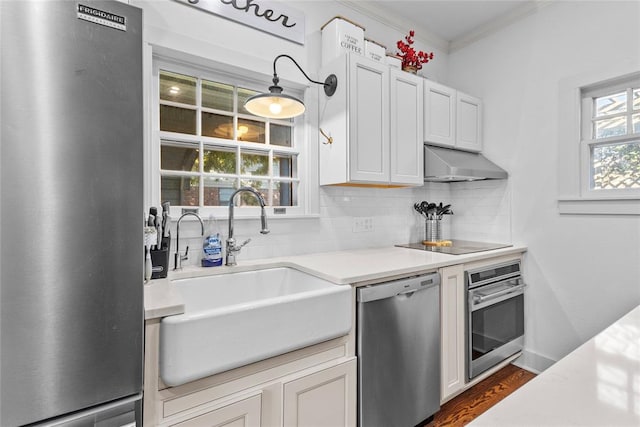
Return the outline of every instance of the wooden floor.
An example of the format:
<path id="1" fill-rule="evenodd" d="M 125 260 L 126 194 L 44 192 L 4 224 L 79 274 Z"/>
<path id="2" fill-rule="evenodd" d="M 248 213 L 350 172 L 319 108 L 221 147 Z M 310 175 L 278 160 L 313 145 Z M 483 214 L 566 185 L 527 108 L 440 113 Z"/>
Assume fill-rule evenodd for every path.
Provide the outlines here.
<path id="1" fill-rule="evenodd" d="M 456 427 L 465 425 L 533 378 L 535 374 L 512 365 L 507 366 L 446 403 L 442 406 L 440 411 L 435 414 L 433 421 L 421 427 L 439 427 L 443 426 Z"/>

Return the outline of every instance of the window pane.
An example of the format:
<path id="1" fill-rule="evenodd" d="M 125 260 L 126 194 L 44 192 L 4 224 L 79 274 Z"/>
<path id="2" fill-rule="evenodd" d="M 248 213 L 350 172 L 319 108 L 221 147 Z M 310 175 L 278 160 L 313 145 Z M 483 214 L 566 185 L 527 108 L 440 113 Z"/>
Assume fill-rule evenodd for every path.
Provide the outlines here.
<path id="1" fill-rule="evenodd" d="M 265 137 L 265 123 L 263 122 L 254 121 L 243 119 L 238 118 L 238 140 L 243 141 L 260 143 L 264 144 L 266 142 Z"/>
<path id="2" fill-rule="evenodd" d="M 160 99 L 169 101 L 182 103 L 192 105 L 196 105 L 196 78 L 166 71 L 160 71 Z"/>
<path id="3" fill-rule="evenodd" d="M 273 176 L 278 177 L 285 177 L 292 178 L 297 176 L 296 170 L 296 166 L 297 156 L 288 154 L 282 154 L 274 153 L 273 160 Z"/>
<path id="4" fill-rule="evenodd" d="M 618 113 L 622 113 L 626 111 L 627 91 L 609 95 L 603 97 L 595 98 L 595 112 L 596 117 L 600 117 L 604 116 Z"/>
<path id="5" fill-rule="evenodd" d="M 252 152 L 241 152 L 241 174 L 243 175 L 264 176 L 268 175 L 268 170 L 269 158 L 266 153 Z"/>
<path id="6" fill-rule="evenodd" d="M 243 114 L 251 114 L 244 108 L 244 104 L 248 98 L 256 94 L 258 94 L 258 92 L 251 90 L 243 88 L 239 88 L 237 89 L 238 97 L 238 110 L 237 108 L 238 113 Z"/>
<path id="7" fill-rule="evenodd" d="M 163 131 L 175 132 L 196 135 L 196 111 L 182 108 L 163 105 L 160 105 L 160 129 Z"/>
<path id="8" fill-rule="evenodd" d="M 199 151 L 197 146 L 184 144 L 185 145 L 167 145 L 163 144 L 161 147 L 161 169 L 166 170 L 184 171 L 199 172 Z"/>
<path id="9" fill-rule="evenodd" d="M 275 145 L 291 147 L 292 145 L 292 127 L 279 125 L 275 124 L 270 124 L 270 144 Z"/>
<path id="10" fill-rule="evenodd" d="M 640 141 L 630 143 L 600 146 L 594 146 L 591 150 L 591 165 L 592 189 L 615 189 L 640 188 Z"/>
<path id="11" fill-rule="evenodd" d="M 640 133 L 640 114 L 635 114 L 632 116 L 633 126 L 633 133 Z"/>
<path id="12" fill-rule="evenodd" d="M 274 182 L 272 206 L 297 206 L 297 200 L 295 196 L 298 193 L 294 191 L 295 183 L 287 182 Z"/>
<path id="13" fill-rule="evenodd" d="M 225 139 L 233 139 L 233 117 L 218 114 L 202 112 L 201 114 L 202 124 L 202 135 L 205 136 L 215 137 Z"/>
<path id="14" fill-rule="evenodd" d="M 220 147 L 206 147 L 205 145 L 203 156 L 204 167 L 203 171 L 206 173 L 215 173 L 236 174 L 236 151 L 234 148 Z"/>
<path id="15" fill-rule="evenodd" d="M 224 84 L 215 77 L 203 80 L 196 70 L 179 73 L 159 70 L 159 112 L 160 130 L 202 137 L 197 140 L 193 136 L 187 139 L 163 134 L 164 139 L 160 141 L 160 197 L 176 206 L 226 207 L 234 191 L 241 186 L 250 186 L 258 190 L 264 197 L 267 203 L 277 206 L 297 206 L 297 193 L 299 189 L 297 163 L 298 153 L 293 150 L 295 130 L 293 119 L 272 121 L 251 115 L 244 107 L 244 102 L 250 97 L 260 92 L 245 88 L 238 88 L 232 80 Z M 238 206 L 258 206 L 258 201 L 250 193 L 244 193 L 236 198 Z M 276 152 L 267 147 L 268 142 Z"/>
<path id="16" fill-rule="evenodd" d="M 633 92 L 633 110 L 640 110 L 640 89 L 635 89 Z"/>
<path id="17" fill-rule="evenodd" d="M 209 81 L 202 81 L 202 106 L 208 108 L 212 108 L 225 111 L 233 112 L 233 86 Z"/>
<path id="18" fill-rule="evenodd" d="M 180 206 L 199 206 L 199 177 L 185 177 L 163 176 L 161 178 L 161 200 L 168 201 L 173 205 Z"/>
<path id="19" fill-rule="evenodd" d="M 237 187 L 237 180 L 232 178 L 220 178 L 204 177 L 204 206 L 228 206 L 230 198 Z"/>
<path id="20" fill-rule="evenodd" d="M 269 204 L 268 195 L 268 181 L 264 180 L 241 180 L 241 187 L 252 187 L 258 191 L 263 197 L 267 205 Z M 253 194 L 246 192 L 241 192 L 236 198 L 236 205 L 241 206 L 259 206 L 259 203 L 257 199 Z"/>
<path id="21" fill-rule="evenodd" d="M 595 121 L 594 126 L 595 126 L 594 133 L 596 139 L 611 137 L 615 136 L 624 135 L 627 133 L 627 118 L 624 116 L 614 118 Z"/>

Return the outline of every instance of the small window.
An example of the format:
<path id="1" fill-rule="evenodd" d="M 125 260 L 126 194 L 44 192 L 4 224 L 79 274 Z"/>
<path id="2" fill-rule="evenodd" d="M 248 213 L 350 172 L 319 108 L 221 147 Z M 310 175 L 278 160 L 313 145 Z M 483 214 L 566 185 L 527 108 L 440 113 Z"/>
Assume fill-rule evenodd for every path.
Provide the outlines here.
<path id="1" fill-rule="evenodd" d="M 227 206 L 233 191 L 242 186 L 251 186 L 263 195 L 268 206 L 283 207 L 298 207 L 300 183 L 299 158 L 301 154 L 300 146 L 295 139 L 295 119 L 273 120 L 255 116 L 244 110 L 244 101 L 258 92 L 251 87 L 267 87 L 269 82 L 253 84 L 236 77 L 157 61 L 155 65 L 157 80 L 157 108 L 160 162 L 159 166 L 160 198 L 174 206 L 194 207 L 220 209 Z M 242 194 L 235 200 L 239 206 L 257 206 L 257 201 L 249 194 Z"/>
<path id="2" fill-rule="evenodd" d="M 589 183 L 586 191 L 594 195 L 610 196 L 614 195 L 640 193 L 640 79 L 636 77 L 607 84 L 600 84 L 592 87 L 582 88 L 582 133 L 581 142 L 586 176 L 584 182 Z"/>

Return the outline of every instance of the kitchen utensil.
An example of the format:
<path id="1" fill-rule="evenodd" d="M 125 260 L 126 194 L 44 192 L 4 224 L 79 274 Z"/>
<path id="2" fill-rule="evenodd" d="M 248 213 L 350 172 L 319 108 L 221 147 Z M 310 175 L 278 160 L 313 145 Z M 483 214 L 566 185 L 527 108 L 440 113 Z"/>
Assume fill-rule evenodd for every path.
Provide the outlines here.
<path id="1" fill-rule="evenodd" d="M 148 226 L 144 228 L 144 234 L 145 256 L 145 281 L 149 281 L 151 277 L 152 272 L 151 248 L 157 241 L 157 232 L 155 227 Z"/>
<path id="2" fill-rule="evenodd" d="M 433 220 L 436 212 L 437 206 L 435 203 L 430 203 L 428 204 L 427 213 L 430 220 Z"/>
<path id="3" fill-rule="evenodd" d="M 162 211 L 163 209 L 162 216 L 162 233 L 163 237 L 167 238 L 169 237 L 169 233 L 170 215 L 169 216 L 170 208 L 170 202 L 166 201 L 162 203 Z"/>

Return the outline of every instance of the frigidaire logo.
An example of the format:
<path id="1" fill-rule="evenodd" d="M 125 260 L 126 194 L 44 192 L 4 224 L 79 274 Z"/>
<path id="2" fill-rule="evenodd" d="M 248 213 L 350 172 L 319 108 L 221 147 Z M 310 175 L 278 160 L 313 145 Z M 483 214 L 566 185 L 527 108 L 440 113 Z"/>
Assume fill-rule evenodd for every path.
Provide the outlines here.
<path id="1" fill-rule="evenodd" d="M 123 30 L 126 30 L 126 18 L 115 14 L 80 4 L 78 4 L 78 17 L 85 20 Z"/>

